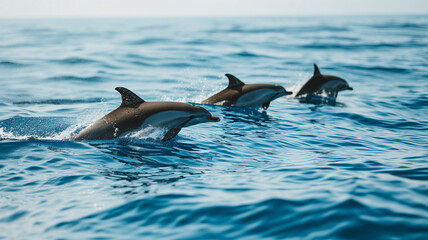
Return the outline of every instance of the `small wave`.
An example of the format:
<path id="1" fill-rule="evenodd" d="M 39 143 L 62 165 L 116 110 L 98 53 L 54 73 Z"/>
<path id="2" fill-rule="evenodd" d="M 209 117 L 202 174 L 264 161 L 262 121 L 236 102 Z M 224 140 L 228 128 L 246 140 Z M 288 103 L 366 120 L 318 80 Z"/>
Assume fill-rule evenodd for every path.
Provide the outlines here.
<path id="1" fill-rule="evenodd" d="M 81 64 L 94 63 L 98 62 L 98 61 L 91 59 L 87 58 L 72 57 L 68 58 L 55 60 L 49 60 L 50 62 L 64 64 L 71 64 L 69 65 L 77 64 Z"/>
<path id="2" fill-rule="evenodd" d="M 340 32 L 344 32 L 349 30 L 349 28 L 341 26 L 327 26 L 323 25 L 321 26 L 298 26 L 300 27 L 292 26 L 275 27 L 269 28 L 270 27 L 258 28 L 245 28 L 238 26 L 233 27 L 228 29 L 218 29 L 207 31 L 210 33 L 242 33 L 251 34 L 274 33 L 288 33 L 292 32 L 295 33 L 316 32 L 321 31 Z"/>
<path id="3" fill-rule="evenodd" d="M 171 28 L 171 25 L 165 24 L 160 25 L 158 24 L 152 24 L 145 26 L 141 26 L 134 28 L 139 31 L 142 30 L 146 30 L 157 29 L 155 30 L 164 29 Z"/>
<path id="4" fill-rule="evenodd" d="M 411 23 L 404 23 L 402 24 L 401 24 L 397 27 L 402 28 L 428 28 L 428 24 L 424 23 L 425 24 Z"/>
<path id="5" fill-rule="evenodd" d="M 145 38 L 143 39 L 137 40 L 128 42 L 128 44 L 133 45 L 145 45 L 161 43 L 166 43 L 170 41 L 169 39 L 161 38 Z"/>
<path id="6" fill-rule="evenodd" d="M 56 140 L 63 140 L 58 137 L 63 132 L 67 130 L 73 122 L 72 119 L 63 117 L 15 117 L 0 121 L 0 139 L 11 139 L 24 140 L 33 139 Z"/>
<path id="7" fill-rule="evenodd" d="M 33 43 L 12 43 L 14 44 L 10 44 L 0 45 L 0 48 L 15 48 L 32 47 L 37 46 L 37 44 Z"/>
<path id="8" fill-rule="evenodd" d="M 156 58 L 145 56 L 139 54 L 131 53 L 133 54 L 128 54 L 124 55 L 125 58 L 129 58 L 141 60 L 146 60 L 155 61 L 159 60 Z"/>
<path id="9" fill-rule="evenodd" d="M 182 62 L 176 62 L 172 63 L 166 63 L 158 65 L 158 67 L 163 67 L 180 68 L 189 68 L 194 66 L 193 64 Z"/>
<path id="10" fill-rule="evenodd" d="M 427 130 L 425 124 L 420 123 L 418 122 L 406 120 L 405 119 L 387 120 L 381 119 L 383 120 L 367 117 L 359 114 L 347 113 L 336 113 L 335 116 L 351 119 L 359 123 L 364 125 L 382 127 L 392 129 L 398 129 L 419 130 Z"/>
<path id="11" fill-rule="evenodd" d="M 357 37 L 341 36 L 330 36 L 327 38 L 337 40 L 351 41 L 354 42 L 361 40 L 361 39 Z"/>
<path id="12" fill-rule="evenodd" d="M 206 32 L 211 33 L 271 33 L 286 32 L 288 28 L 284 27 L 270 28 L 243 28 L 239 26 L 236 26 L 231 28 L 225 29 L 215 29 L 209 30 Z"/>
<path id="13" fill-rule="evenodd" d="M 154 65 L 143 61 L 130 61 L 129 63 L 140 66 L 145 66 L 150 67 Z"/>
<path id="14" fill-rule="evenodd" d="M 25 101 L 13 102 L 13 104 L 20 105 L 24 105 L 29 104 L 27 105 L 36 104 L 49 104 L 56 105 L 71 104 L 90 103 L 98 103 L 103 101 L 103 98 L 91 98 L 87 99 L 53 99 L 41 100 Z"/>
<path id="15" fill-rule="evenodd" d="M 350 28 L 345 26 L 339 26 L 319 25 L 317 26 L 310 26 L 296 27 L 293 29 L 297 32 L 318 32 L 322 31 L 331 32 L 346 32 L 350 30 Z"/>
<path id="16" fill-rule="evenodd" d="M 89 111 L 80 115 L 76 118 L 72 117 L 14 117 L 0 121 L 0 139 L 15 140 L 67 140 L 74 134 L 95 121 L 105 114 L 104 110 L 98 110 L 94 111 Z"/>
<path id="17" fill-rule="evenodd" d="M 416 180 L 428 181 L 428 168 L 415 168 L 413 169 L 397 170 L 379 171 L 381 173 L 388 173 L 392 175 L 400 177 L 409 179 Z"/>
<path id="18" fill-rule="evenodd" d="M 247 51 L 240 51 L 242 52 L 232 53 L 234 54 L 229 54 L 229 56 L 234 57 L 244 57 L 259 58 L 257 57 L 264 58 L 274 58 L 271 56 L 258 54 Z"/>
<path id="19" fill-rule="evenodd" d="M 239 27 L 235 27 L 228 30 L 227 31 L 227 32 L 232 33 L 275 33 L 288 32 L 286 31 L 290 29 L 286 27 L 268 28 L 247 28 L 247 29 Z"/>
<path id="20" fill-rule="evenodd" d="M 341 65 L 344 67 L 351 69 L 361 70 L 372 71 L 379 71 L 395 73 L 409 73 L 412 72 L 408 69 L 397 67 L 376 66 L 372 66 L 356 65 Z"/>
<path id="21" fill-rule="evenodd" d="M 13 222 L 18 220 L 28 214 L 30 213 L 27 211 L 19 210 L 8 216 L 0 218 L 0 222 L 12 223 Z"/>
<path id="22" fill-rule="evenodd" d="M 329 43 L 321 43 L 315 42 L 317 43 L 313 43 L 301 45 L 298 47 L 305 49 L 314 49 L 339 50 L 337 49 L 344 50 L 367 50 L 383 48 L 402 48 L 407 47 L 416 48 L 425 46 L 424 44 L 420 43 L 411 42 L 399 43 L 375 43 L 359 44 L 351 43 L 347 44 Z"/>
<path id="23" fill-rule="evenodd" d="M 219 44 L 219 41 L 215 41 L 206 39 L 194 39 L 196 40 L 187 41 L 183 42 L 183 44 L 194 45 L 210 45 L 210 46 Z"/>
<path id="24" fill-rule="evenodd" d="M 373 28 L 384 29 L 413 29 L 424 29 L 428 28 L 428 24 L 424 23 L 413 23 L 409 22 L 405 23 L 400 23 L 392 22 L 390 23 L 386 23 L 374 25 L 372 25 Z"/>
<path id="25" fill-rule="evenodd" d="M 85 77 L 79 77 L 71 75 L 64 75 L 60 76 L 56 76 L 45 79 L 48 81 L 74 81 L 91 82 L 100 82 L 104 80 L 102 78 L 97 76 Z"/>
<path id="26" fill-rule="evenodd" d="M 159 83 L 172 84 L 172 83 L 176 84 L 180 83 L 180 81 L 176 79 L 159 79 L 158 81 Z"/>
<path id="27" fill-rule="evenodd" d="M 25 28 L 21 29 L 21 32 L 24 33 L 36 34 L 39 33 L 45 33 L 54 31 L 53 29 L 49 28 Z"/>
<path id="28" fill-rule="evenodd" d="M 12 61 L 0 61 L 0 67 L 22 67 L 27 65 L 25 64 L 24 64 Z"/>
<path id="29" fill-rule="evenodd" d="M 428 108 L 428 95 L 425 94 L 423 95 L 413 99 L 407 100 L 409 101 L 404 101 L 404 99 L 399 100 L 403 106 L 407 107 L 411 109 L 423 109 Z M 413 89 L 413 86 L 412 87 Z"/>
<path id="30" fill-rule="evenodd" d="M 91 176 L 92 175 L 66 175 L 68 176 L 63 176 L 55 178 L 53 178 L 46 182 L 45 184 L 50 184 L 52 185 L 59 186 L 71 183 L 78 182 L 82 180 L 84 181 L 93 180 L 95 175 Z"/>

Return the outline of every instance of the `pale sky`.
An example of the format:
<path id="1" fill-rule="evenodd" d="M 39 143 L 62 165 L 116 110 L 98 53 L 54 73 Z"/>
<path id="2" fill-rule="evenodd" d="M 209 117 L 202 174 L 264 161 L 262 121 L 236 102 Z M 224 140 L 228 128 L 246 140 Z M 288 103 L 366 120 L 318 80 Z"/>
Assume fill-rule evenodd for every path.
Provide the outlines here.
<path id="1" fill-rule="evenodd" d="M 413 14 L 428 14 L 428 0 L 0 0 L 0 18 L 64 18 L 109 17 L 186 17 L 209 16 L 284 16 L 307 15 L 366 15 Z"/>

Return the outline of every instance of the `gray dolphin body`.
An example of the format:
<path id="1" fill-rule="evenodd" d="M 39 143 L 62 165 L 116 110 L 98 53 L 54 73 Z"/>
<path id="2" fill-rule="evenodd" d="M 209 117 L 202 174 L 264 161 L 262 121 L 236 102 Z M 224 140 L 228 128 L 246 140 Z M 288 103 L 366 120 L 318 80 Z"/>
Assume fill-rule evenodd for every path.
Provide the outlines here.
<path id="1" fill-rule="evenodd" d="M 227 106 L 246 107 L 257 107 L 262 106 L 266 110 L 269 106 L 271 101 L 283 96 L 293 94 L 285 90 L 282 86 L 269 84 L 246 84 L 244 83 L 234 76 L 230 74 L 226 74 L 229 80 L 229 83 L 228 87 L 212 96 L 201 102 L 204 104 L 214 104 Z"/>
<path id="2" fill-rule="evenodd" d="M 337 97 L 339 91 L 346 90 L 353 90 L 344 79 L 335 76 L 327 75 L 322 75 L 317 65 L 314 63 L 314 74 L 305 84 L 299 91 L 295 96 L 296 98 L 301 97 L 312 95 L 320 96 L 324 95 L 335 98 Z"/>
<path id="3" fill-rule="evenodd" d="M 149 126 L 166 128 L 169 130 L 161 141 L 166 141 L 171 139 L 177 135 L 183 127 L 186 127 L 200 123 L 207 122 L 218 122 L 220 119 L 211 115 L 205 108 L 184 103 L 170 102 L 146 102 L 128 89 L 117 86 L 116 90 L 122 95 L 122 102 L 121 106 L 95 122 L 95 123 L 83 130 L 78 134 L 71 138 L 71 140 L 86 140 L 109 139 L 118 137 L 124 133 L 133 130 Z"/>

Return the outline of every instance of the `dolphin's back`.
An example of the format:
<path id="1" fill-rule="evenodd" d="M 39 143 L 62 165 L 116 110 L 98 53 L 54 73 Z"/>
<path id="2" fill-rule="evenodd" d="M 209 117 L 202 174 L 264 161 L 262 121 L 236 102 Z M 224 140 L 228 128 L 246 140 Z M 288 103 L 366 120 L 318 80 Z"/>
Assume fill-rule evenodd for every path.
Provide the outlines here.
<path id="1" fill-rule="evenodd" d="M 324 93 L 328 95 L 326 96 L 332 97 L 336 97 L 338 91 L 342 90 L 343 86 L 347 86 L 347 82 L 344 80 L 340 78 L 334 76 L 326 75 L 318 75 L 312 77 L 299 91 L 296 95 L 295 97 L 299 97 L 305 95 L 319 95 Z"/>
<path id="2" fill-rule="evenodd" d="M 166 117 L 170 113 L 178 112 L 189 113 L 196 112 L 197 108 L 189 108 L 189 104 L 172 102 L 145 102 L 132 106 L 121 106 L 100 119 L 71 139 L 74 140 L 88 140 L 109 139 L 118 137 L 126 132 L 140 128 L 148 118 L 157 115 L 164 112 Z"/>
<path id="3" fill-rule="evenodd" d="M 204 122 L 213 121 L 219 121 L 220 119 L 211 115 L 207 110 L 201 107 L 185 103 L 171 102 L 147 102 L 128 89 L 121 87 L 114 88 L 122 95 L 122 104 L 116 109 L 100 119 L 69 140 L 86 140 L 109 139 L 118 137 L 125 132 L 137 129 L 150 125 L 156 127 L 164 127 L 169 130 L 161 141 L 166 141 L 171 139 L 177 135 L 183 127 L 189 126 Z"/>
<path id="4" fill-rule="evenodd" d="M 275 85 L 267 84 L 246 84 L 241 86 L 230 88 L 229 87 L 208 98 L 201 102 L 204 104 L 217 104 L 222 103 L 222 105 L 224 105 L 228 106 L 233 105 L 238 102 L 239 99 L 247 94 L 258 90 L 265 89 L 269 90 L 270 89 L 274 90 L 275 89 Z"/>
<path id="5" fill-rule="evenodd" d="M 139 119 L 131 116 L 135 116 L 135 109 L 128 109 L 128 107 L 119 107 L 105 116 L 98 120 L 93 124 L 79 133 L 79 134 L 73 137 L 72 140 L 86 140 L 109 139 L 114 138 L 120 136 L 124 132 L 134 128 L 138 125 L 141 125 L 138 120 Z"/>
<path id="6" fill-rule="evenodd" d="M 294 97 L 301 97 L 305 95 L 320 95 L 325 94 L 329 97 L 333 97 L 336 98 L 339 91 L 346 90 L 353 90 L 344 79 L 335 76 L 329 75 L 322 75 L 317 65 L 314 63 L 314 71 L 313 75 L 305 84 Z"/>
<path id="7" fill-rule="evenodd" d="M 322 75 L 315 75 L 317 76 L 313 76 L 310 80 L 308 80 L 305 84 L 299 91 L 296 95 L 296 97 L 301 96 L 307 94 L 314 94 L 318 92 L 318 91 L 323 85 L 324 84 L 329 81 L 329 79 Z"/>
<path id="8" fill-rule="evenodd" d="M 227 88 L 217 93 L 201 102 L 203 104 L 216 104 L 223 103 L 224 105 L 228 105 L 234 102 L 238 99 L 240 95 L 240 91 L 239 91 L 236 89 Z"/>

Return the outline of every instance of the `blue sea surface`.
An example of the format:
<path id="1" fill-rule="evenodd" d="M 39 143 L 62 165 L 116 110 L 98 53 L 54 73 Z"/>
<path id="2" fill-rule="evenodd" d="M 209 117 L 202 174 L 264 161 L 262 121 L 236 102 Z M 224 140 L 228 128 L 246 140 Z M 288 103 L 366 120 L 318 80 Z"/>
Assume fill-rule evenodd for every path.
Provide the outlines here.
<path id="1" fill-rule="evenodd" d="M 310 17 L 158 19 L 0 20 L 0 239 L 317 239 L 428 239 L 428 16 L 327 16 Z M 66 141 L 70 137 L 120 105 L 121 97 L 113 88 L 120 86 L 129 88 L 146 101 L 177 101 L 197 104 L 228 85 L 224 73 L 232 73 L 246 83 L 264 83 L 279 84 L 295 93 L 312 76 L 314 63 L 318 64 L 322 73 L 343 77 L 355 91 L 340 92 L 336 105 L 304 104 L 288 96 L 275 100 L 268 110 L 201 105 L 222 120 L 217 123 L 206 123 L 184 128 L 172 141 L 162 142 L 161 132 L 148 133 L 139 130 L 118 139 L 91 141 Z"/>

